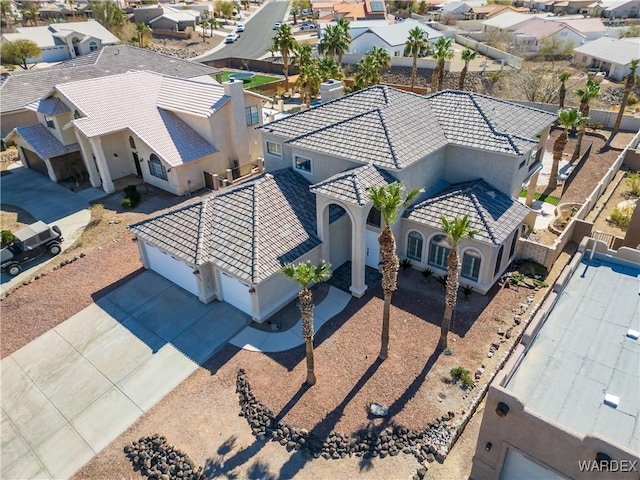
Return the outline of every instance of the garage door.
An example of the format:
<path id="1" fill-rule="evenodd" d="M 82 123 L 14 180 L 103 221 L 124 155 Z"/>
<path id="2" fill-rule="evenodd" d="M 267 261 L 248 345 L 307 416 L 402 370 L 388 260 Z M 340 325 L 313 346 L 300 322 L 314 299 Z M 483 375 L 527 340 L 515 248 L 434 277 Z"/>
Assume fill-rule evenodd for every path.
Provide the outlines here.
<path id="1" fill-rule="evenodd" d="M 253 313 L 251 292 L 249 293 L 250 286 L 244 284 L 234 277 L 222 272 L 221 277 L 221 284 L 223 292 L 223 297 L 224 301 L 234 306 L 240 310 L 250 315 L 254 314 Z"/>
<path id="2" fill-rule="evenodd" d="M 144 244 L 150 269 L 158 273 L 182 288 L 195 295 L 198 296 L 198 285 L 196 277 L 193 273 L 193 268 L 181 261 L 176 259 L 156 248 L 148 244 Z"/>
<path id="3" fill-rule="evenodd" d="M 29 168 L 48 176 L 48 170 L 46 164 L 43 159 L 39 157 L 36 153 L 28 149 L 21 147 L 22 152 L 26 160 L 26 162 Z"/>
<path id="4" fill-rule="evenodd" d="M 529 459 L 514 449 L 508 449 L 500 478 L 502 480 L 564 480 L 561 476 L 539 464 Z"/>

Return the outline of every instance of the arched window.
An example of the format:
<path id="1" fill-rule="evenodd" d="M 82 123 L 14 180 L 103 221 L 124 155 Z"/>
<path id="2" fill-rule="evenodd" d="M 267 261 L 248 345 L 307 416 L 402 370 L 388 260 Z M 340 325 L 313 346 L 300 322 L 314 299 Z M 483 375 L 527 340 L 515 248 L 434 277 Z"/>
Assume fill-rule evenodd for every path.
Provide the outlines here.
<path id="1" fill-rule="evenodd" d="M 428 263 L 442 269 L 447 269 L 447 259 L 451 249 L 445 235 L 435 235 L 430 241 Z"/>
<path id="2" fill-rule="evenodd" d="M 408 235 L 406 257 L 418 261 L 422 261 L 423 238 L 421 234 L 415 231 L 411 231 Z"/>
<path id="3" fill-rule="evenodd" d="M 466 250 L 463 256 L 461 273 L 461 277 L 465 278 L 470 280 L 477 281 L 479 277 L 480 268 L 481 264 L 481 259 L 480 254 L 473 250 Z"/>
<path id="4" fill-rule="evenodd" d="M 504 247 L 505 246 L 501 245 L 499 250 L 494 269 L 494 276 L 497 275 L 500 269 L 502 261 Z"/>
<path id="5" fill-rule="evenodd" d="M 515 252 L 516 247 L 518 238 L 519 229 L 515 229 L 517 230 L 514 232 L 512 241 L 510 249 L 509 258 L 512 258 Z"/>
<path id="6" fill-rule="evenodd" d="M 134 140 L 132 136 L 129 137 L 129 142 L 131 149 L 136 149 L 136 145 Z"/>
<path id="7" fill-rule="evenodd" d="M 372 207 L 368 215 L 367 220 L 367 225 L 373 226 L 379 228 L 381 227 L 381 213 L 377 208 L 373 207 Z"/>
<path id="8" fill-rule="evenodd" d="M 95 42 L 93 41 L 89 43 L 89 48 L 91 53 L 92 52 L 98 50 L 98 44 Z"/>
<path id="9" fill-rule="evenodd" d="M 160 160 L 155 154 L 150 154 L 149 165 L 150 174 L 156 177 L 166 180 L 168 179 L 166 169 L 162 164 Z"/>

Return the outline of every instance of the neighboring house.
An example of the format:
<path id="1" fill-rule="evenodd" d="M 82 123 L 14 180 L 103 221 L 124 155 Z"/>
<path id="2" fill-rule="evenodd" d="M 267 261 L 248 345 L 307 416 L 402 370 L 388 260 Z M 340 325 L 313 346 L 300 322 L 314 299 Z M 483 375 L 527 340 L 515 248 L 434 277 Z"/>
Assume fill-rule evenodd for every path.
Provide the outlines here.
<path id="1" fill-rule="evenodd" d="M 589 5 L 589 14 L 593 16 L 599 16 L 610 19 L 638 18 L 640 14 L 640 0 L 599 0 Z"/>
<path id="2" fill-rule="evenodd" d="M 602 37 L 574 49 L 574 55 L 572 63 L 583 68 L 593 70 L 605 72 L 607 76 L 617 81 L 623 80 L 630 72 L 630 64 L 632 60 L 640 58 L 640 38 L 627 38 L 619 39 L 607 37 Z"/>
<path id="3" fill-rule="evenodd" d="M 507 32 L 513 32 L 535 17 L 529 14 L 511 11 L 507 11 L 482 22 L 484 32 L 488 33 Z"/>
<path id="4" fill-rule="evenodd" d="M 19 39 L 27 39 L 36 43 L 40 49 L 41 53 L 39 57 L 26 59 L 28 64 L 40 62 L 58 62 L 70 59 L 99 50 L 105 46 L 118 44 L 120 40 L 93 19 L 85 22 L 75 22 L 51 24 L 47 26 L 29 27 L 20 27 L 16 29 L 16 33 L 2 33 L 2 41 L 13 41 Z"/>
<path id="5" fill-rule="evenodd" d="M 584 250 L 588 242 L 583 242 L 543 304 L 526 328 L 521 339 L 502 368 L 497 372 L 489 387 L 471 470 L 470 478 L 487 480 L 510 479 L 604 479 L 637 480 L 639 471 L 640 437 L 640 371 L 638 361 L 639 348 L 638 281 L 640 274 L 640 251 L 624 246 L 614 253 L 600 242 L 592 262 L 590 258 L 591 248 Z"/>
<path id="6" fill-rule="evenodd" d="M 204 303 L 216 299 L 228 301 L 260 323 L 296 296 L 298 286 L 277 272 L 285 262 L 326 259 L 335 269 L 350 261 L 352 295 L 359 297 L 366 291 L 365 268 L 379 269 L 379 246 L 377 240 L 382 227 L 380 213 L 372 207 L 367 187 L 401 181 L 410 189 L 422 186 L 426 191 L 394 226 L 399 257 L 411 259 L 415 268 L 429 268 L 442 275 L 446 274 L 449 248 L 441 229 L 440 213 L 450 217 L 469 215 L 478 236 L 461 242 L 461 282 L 485 294 L 515 258 L 517 241 L 531 211 L 516 200 L 524 183 L 538 171 L 544 146 L 555 115 L 469 92 L 445 91 L 425 97 L 377 85 L 261 126 L 266 174 L 260 178 L 216 192 L 202 202 L 132 225 L 145 264 L 198 296 Z"/>
<path id="7" fill-rule="evenodd" d="M 195 29 L 200 20 L 201 12 L 195 9 L 186 9 L 157 5 L 158 6 L 144 7 L 133 9 L 134 19 L 134 23 L 144 23 L 155 29 L 160 29 L 184 32 L 188 26 Z"/>
<path id="8" fill-rule="evenodd" d="M 523 7 L 519 8 L 507 5 L 491 4 L 472 7 L 470 11 L 463 16 L 467 20 L 484 20 L 492 18 L 503 13 L 514 12 L 527 13 L 529 9 Z"/>
<path id="9" fill-rule="evenodd" d="M 205 186 L 205 176 L 219 175 L 230 181 L 251 171 L 251 164 L 261 153 L 258 146 L 259 134 L 254 128 L 262 123 L 262 97 L 243 90 L 242 82 L 226 82 L 222 85 L 212 81 L 205 82 L 160 75 L 152 72 L 132 71 L 126 73 L 56 85 L 48 95 L 28 106 L 37 113 L 39 124 L 15 128 L 6 139 L 17 144 L 23 165 L 48 174 L 53 182 L 87 174 L 93 187 L 101 187 L 107 194 L 115 191 L 114 180 L 135 174 L 147 183 L 177 195 L 188 194 Z"/>
<path id="10" fill-rule="evenodd" d="M 515 46 L 521 51 L 528 52 L 536 52 L 547 42 L 554 42 L 557 46 L 557 50 L 560 51 L 568 48 L 570 52 L 572 47 L 581 45 L 585 42 L 586 36 L 564 22 L 555 22 L 535 17 L 512 33 Z"/>
<path id="11" fill-rule="evenodd" d="M 360 22 L 353 22 L 351 25 L 351 31 L 352 41 L 350 45 L 350 53 L 357 54 L 363 54 L 371 49 L 375 46 L 385 48 L 391 56 L 404 56 L 405 44 L 409 36 L 409 30 L 417 27 L 425 32 L 425 36 L 430 42 L 434 42 L 444 34 L 422 23 L 415 20 L 405 20 L 405 21 L 393 24 L 389 24 L 375 25 L 364 28 L 361 27 Z"/>
<path id="12" fill-rule="evenodd" d="M 352 2 L 344 1 L 333 3 L 333 20 L 344 18 L 350 21 L 364 20 L 385 19 L 386 17 L 386 9 L 384 0 L 365 0 L 361 2 Z"/>
<path id="13" fill-rule="evenodd" d="M 465 19 L 467 14 L 473 9 L 467 3 L 461 2 L 450 2 L 444 4 L 438 11 L 434 13 L 434 19 L 436 20 L 441 19 L 442 21 L 450 19 L 460 20 Z"/>
<path id="14" fill-rule="evenodd" d="M 32 125 L 38 122 L 37 114 L 25 106 L 50 93 L 56 85 L 74 80 L 81 80 L 102 77 L 134 70 L 145 70 L 182 78 L 205 79 L 213 75 L 221 80 L 221 71 L 217 68 L 153 52 L 149 50 L 126 45 L 106 47 L 96 52 L 63 62 L 53 67 L 23 71 L 19 69 L 7 76 L 0 86 L 0 137 L 4 138 L 16 127 Z"/>
<path id="15" fill-rule="evenodd" d="M 595 40 L 606 35 L 607 31 L 604 24 L 600 18 L 584 18 L 564 19 L 561 17 L 550 17 L 546 20 L 562 23 L 572 28 L 584 36 L 586 42 Z"/>

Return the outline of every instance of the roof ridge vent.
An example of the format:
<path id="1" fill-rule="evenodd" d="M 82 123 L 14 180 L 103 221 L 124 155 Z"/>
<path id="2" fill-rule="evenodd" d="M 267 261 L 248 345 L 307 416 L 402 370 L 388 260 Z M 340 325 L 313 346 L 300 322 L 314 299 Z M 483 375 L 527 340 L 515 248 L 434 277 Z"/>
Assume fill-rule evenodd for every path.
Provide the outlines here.
<path id="1" fill-rule="evenodd" d="M 613 408 L 617 408 L 620 398 L 617 396 L 606 392 L 604 400 L 604 404 L 609 406 Z"/>

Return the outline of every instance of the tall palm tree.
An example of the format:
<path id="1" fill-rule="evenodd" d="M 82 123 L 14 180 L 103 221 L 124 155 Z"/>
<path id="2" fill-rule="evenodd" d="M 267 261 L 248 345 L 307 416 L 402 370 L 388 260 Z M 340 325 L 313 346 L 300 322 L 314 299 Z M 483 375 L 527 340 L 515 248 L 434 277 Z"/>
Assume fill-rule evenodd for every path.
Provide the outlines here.
<path id="1" fill-rule="evenodd" d="M 466 47 L 461 53 L 461 57 L 464 62 L 464 66 L 459 78 L 459 82 L 458 89 L 460 90 L 464 90 L 464 85 L 468 70 L 469 63 L 476 58 L 477 52 Z"/>
<path id="2" fill-rule="evenodd" d="M 291 25 L 283 22 L 276 32 L 276 36 L 273 39 L 273 45 L 276 50 L 280 52 L 283 62 L 283 70 L 285 78 L 285 89 L 288 90 L 288 74 L 290 58 L 290 54 L 295 50 L 297 43 L 293 35 Z"/>
<path id="3" fill-rule="evenodd" d="M 566 96 L 566 82 L 570 77 L 570 73 L 565 71 L 561 72 L 558 77 L 559 81 L 560 79 L 561 85 L 559 91 L 559 108 L 560 110 L 564 109 L 565 100 Z"/>
<path id="4" fill-rule="evenodd" d="M 221 25 L 218 19 L 214 17 L 212 17 L 207 20 L 207 22 L 210 28 L 210 33 L 212 38 L 213 36 L 213 30 L 216 29 L 220 28 Z"/>
<path id="5" fill-rule="evenodd" d="M 371 50 L 367 51 L 363 57 L 359 61 L 357 65 L 357 71 L 355 77 L 355 83 L 358 88 L 364 88 L 381 83 L 380 82 L 382 69 L 390 67 L 391 62 L 391 58 L 389 54 L 384 48 L 375 46 Z"/>
<path id="6" fill-rule="evenodd" d="M 305 342 L 307 370 L 307 376 L 306 383 L 312 387 L 316 382 L 316 378 L 314 368 L 314 354 L 313 349 L 314 327 L 314 316 L 313 311 L 314 307 L 312 293 L 308 286 L 328 280 L 331 276 L 330 269 L 332 264 L 322 261 L 315 266 L 310 260 L 305 263 L 300 263 L 296 265 L 290 263 L 281 268 L 281 272 L 284 276 L 295 281 L 300 285 L 301 289 L 298 295 L 300 308 L 302 319 L 302 335 Z"/>
<path id="7" fill-rule="evenodd" d="M 637 76 L 636 71 L 640 63 L 640 59 L 635 59 L 630 62 L 630 72 L 626 78 L 624 93 L 621 102 L 620 106 L 613 129 L 603 148 L 605 150 L 609 148 L 614 137 L 619 131 L 621 123 L 628 100 L 630 94 L 637 80 Z"/>
<path id="8" fill-rule="evenodd" d="M 382 285 L 384 296 L 383 319 L 381 342 L 380 359 L 385 360 L 388 355 L 390 316 L 390 309 L 392 294 L 397 288 L 397 274 L 399 267 L 399 262 L 396 250 L 396 241 L 391 227 L 397 220 L 401 209 L 408 207 L 423 189 L 414 189 L 405 195 L 405 186 L 398 181 L 390 184 L 378 187 L 374 186 L 369 186 L 369 194 L 374 208 L 380 210 L 384 225 L 383 230 L 378 238 L 382 270 Z"/>
<path id="9" fill-rule="evenodd" d="M 411 77 L 411 91 L 415 90 L 414 89 L 417 70 L 417 58 L 425 56 L 428 54 L 428 36 L 425 31 L 418 27 L 415 27 L 409 31 L 409 36 L 405 43 L 404 57 L 411 56 L 413 59 Z"/>
<path id="10" fill-rule="evenodd" d="M 135 27 L 137 35 L 139 48 L 143 48 L 143 35 L 151 30 L 149 26 L 148 26 L 144 23 L 136 23 Z M 203 29 L 204 31 L 204 26 Z"/>
<path id="11" fill-rule="evenodd" d="M 572 109 L 563 109 L 558 111 L 558 124 L 563 127 L 563 130 L 554 143 L 553 148 L 553 158 L 552 167 L 548 184 L 547 189 L 551 191 L 555 190 L 557 187 L 557 180 L 559 169 L 559 164 L 566 146 L 568 134 L 568 130 L 580 124 L 582 120 L 581 112 L 574 108 Z"/>
<path id="12" fill-rule="evenodd" d="M 296 85 L 304 95 L 301 95 L 301 102 L 304 102 L 309 108 L 310 106 L 312 96 L 317 96 L 321 80 L 318 68 L 315 62 L 303 64 L 300 68 L 300 70 Z"/>
<path id="13" fill-rule="evenodd" d="M 379 83 L 381 78 L 382 72 L 385 69 L 390 68 L 391 64 L 391 57 L 389 52 L 385 48 L 378 46 L 373 46 L 371 50 L 366 53 L 371 56 L 376 66 L 377 72 L 377 79 L 376 83 Z"/>
<path id="14" fill-rule="evenodd" d="M 470 223 L 471 219 L 467 215 L 449 220 L 441 214 L 442 227 L 444 231 L 451 248 L 448 258 L 448 273 L 446 285 L 446 290 L 445 311 L 441 327 L 441 333 L 438 345 L 438 350 L 443 350 L 447 348 L 447 339 L 454 311 L 457 301 L 457 296 L 459 285 L 458 271 L 459 269 L 459 257 L 457 249 L 461 241 L 466 238 L 472 238 L 479 232 L 471 228 Z"/>
<path id="15" fill-rule="evenodd" d="M 328 26 L 325 30 L 323 36 L 318 43 L 318 52 L 322 55 L 331 57 L 337 60 L 338 65 L 342 66 L 342 61 L 343 55 L 349 51 L 349 47 L 352 40 L 350 33 L 350 29 L 349 22 L 343 19 L 340 19 L 337 24 Z"/>
<path id="16" fill-rule="evenodd" d="M 453 58 L 454 52 L 452 46 L 452 39 L 444 37 L 439 37 L 435 43 L 432 55 L 437 61 L 437 65 L 433 75 L 432 85 L 436 91 L 440 91 L 444 80 L 445 61 L 449 59 Z"/>
<path id="17" fill-rule="evenodd" d="M 291 64 L 301 67 L 312 62 L 314 60 L 312 46 L 308 44 L 296 44 L 293 50 L 291 58 Z"/>
<path id="18" fill-rule="evenodd" d="M 592 78 L 589 78 L 584 88 L 574 90 L 574 93 L 580 97 L 580 113 L 582 118 L 580 123 L 578 126 L 578 136 L 575 149 L 571 158 L 571 162 L 575 161 L 580 155 L 582 141 L 584 136 L 590 108 L 589 105 L 590 101 L 597 97 L 600 91 L 600 84 Z"/>
<path id="19" fill-rule="evenodd" d="M 334 59 L 330 57 L 323 57 L 316 59 L 316 63 L 322 83 L 330 79 L 339 80 L 343 79 L 343 73 L 341 69 Z"/>
<path id="20" fill-rule="evenodd" d="M 322 37 L 319 41 L 317 45 L 317 49 L 319 54 L 324 56 L 335 60 L 336 56 L 336 46 L 338 35 L 337 31 L 338 27 L 335 25 L 330 25 L 326 27 L 326 28 Z"/>

